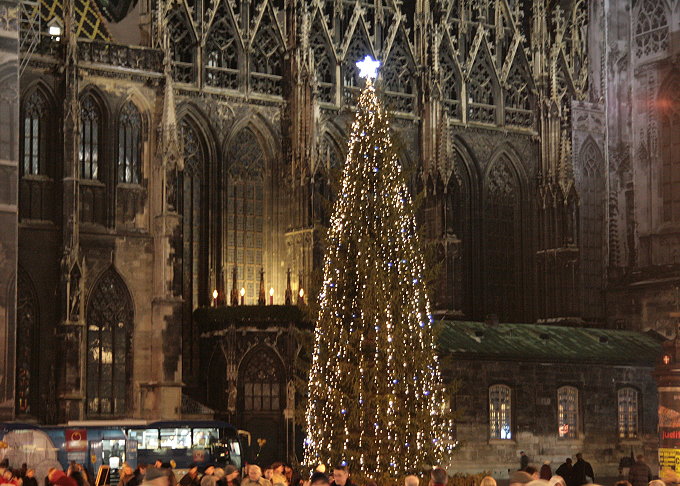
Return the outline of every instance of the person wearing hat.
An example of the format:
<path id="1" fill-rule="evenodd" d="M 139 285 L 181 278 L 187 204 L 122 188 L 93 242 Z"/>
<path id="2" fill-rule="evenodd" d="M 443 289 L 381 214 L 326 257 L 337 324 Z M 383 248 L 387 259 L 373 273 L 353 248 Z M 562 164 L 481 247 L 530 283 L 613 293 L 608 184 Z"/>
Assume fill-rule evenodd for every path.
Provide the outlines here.
<path id="1" fill-rule="evenodd" d="M 198 465 L 194 463 L 190 464 L 187 472 L 182 478 L 179 482 L 180 486 L 200 486 L 200 480 L 198 474 Z"/>
<path id="2" fill-rule="evenodd" d="M 155 467 L 148 467 L 143 481 L 141 484 L 144 486 L 169 486 L 169 481 L 167 471 L 161 468 Z"/>

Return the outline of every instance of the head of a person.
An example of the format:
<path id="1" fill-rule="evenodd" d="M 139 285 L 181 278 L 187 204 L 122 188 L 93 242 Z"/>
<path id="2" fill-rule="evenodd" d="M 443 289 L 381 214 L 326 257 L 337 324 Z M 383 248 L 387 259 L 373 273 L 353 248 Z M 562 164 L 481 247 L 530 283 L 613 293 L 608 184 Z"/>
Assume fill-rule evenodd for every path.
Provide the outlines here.
<path id="1" fill-rule="evenodd" d="M 59 479 L 65 476 L 66 476 L 64 472 L 60 470 L 55 468 L 51 468 L 48 473 L 48 479 L 50 483 L 53 483 Z"/>
<path id="2" fill-rule="evenodd" d="M 226 474 L 225 475 L 225 470 L 221 468 L 216 468 L 214 472 L 215 477 L 219 479 L 217 480 L 224 478 Z"/>
<path id="3" fill-rule="evenodd" d="M 11 469 L 6 469 L 3 474 L 3 477 L 8 480 L 12 479 L 12 478 L 14 475 Z"/>
<path id="4" fill-rule="evenodd" d="M 161 460 L 156 460 L 154 464 L 155 469 L 156 468 L 160 468 L 159 469 L 161 468 L 163 463 L 162 462 Z"/>
<path id="5" fill-rule="evenodd" d="M 526 456 L 525 451 L 520 451 L 520 455 L 523 456 L 525 456 L 525 454 Z"/>
<path id="6" fill-rule="evenodd" d="M 649 482 L 649 486 L 666 486 L 666 483 L 662 480 L 657 479 Z"/>
<path id="7" fill-rule="evenodd" d="M 523 486 L 527 484 L 533 480 L 531 475 L 524 471 L 514 471 L 510 476 L 509 482 L 510 486 Z"/>
<path id="8" fill-rule="evenodd" d="M 350 475 L 350 471 L 348 466 L 344 464 L 341 464 L 334 467 L 333 474 L 333 479 L 336 486 L 345 486 L 346 483 Z"/>
<path id="9" fill-rule="evenodd" d="M 572 459 L 568 457 L 565 462 L 567 465 L 571 465 L 573 461 L 572 460 Z"/>
<path id="10" fill-rule="evenodd" d="M 144 463 L 139 463 L 141 464 L 138 464 L 137 468 L 142 475 L 145 474 L 146 471 L 148 466 Z"/>
<path id="11" fill-rule="evenodd" d="M 582 454 L 582 452 L 581 454 L 580 452 L 575 455 L 577 461 L 579 461 L 583 459 Z"/>
<path id="12" fill-rule="evenodd" d="M 196 477 L 198 473 L 198 465 L 192 463 L 189 467 L 187 473 L 192 477 Z"/>
<path id="13" fill-rule="evenodd" d="M 225 476 L 224 476 L 228 482 L 236 480 L 236 478 L 238 478 L 239 473 L 238 469 L 234 466 L 230 464 L 226 466 L 225 465 L 224 473 L 225 471 Z"/>
<path id="14" fill-rule="evenodd" d="M 284 474 L 289 483 L 291 480 L 292 482 L 293 473 L 294 473 L 293 469 L 289 466 L 285 466 L 284 469 Z"/>
<path id="15" fill-rule="evenodd" d="M 494 478 L 490 476 L 486 476 L 480 481 L 480 486 L 497 486 L 497 484 Z"/>
<path id="16" fill-rule="evenodd" d="M 410 475 L 405 478 L 404 482 L 404 486 L 419 486 L 420 482 L 419 478 L 414 475 Z"/>
<path id="17" fill-rule="evenodd" d="M 207 465 L 204 471 L 204 474 L 210 476 L 208 475 L 213 475 L 215 471 L 215 466 L 211 464 Z"/>
<path id="18" fill-rule="evenodd" d="M 562 476 L 557 475 L 553 475 L 550 479 L 549 482 L 550 486 L 566 486 L 566 482 Z"/>
<path id="19" fill-rule="evenodd" d="M 539 472 L 535 467 L 531 466 L 527 466 L 525 470 L 525 472 L 529 474 L 534 480 L 539 479 Z"/>
<path id="20" fill-rule="evenodd" d="M 248 476 L 251 481 L 259 481 L 259 480 L 262 476 L 262 472 L 261 468 L 257 465 L 250 465 L 248 468 Z"/>
<path id="21" fill-rule="evenodd" d="M 436 467 L 431 472 L 431 483 L 438 485 L 446 485 L 448 482 L 448 474 L 446 470 L 440 467 Z"/>
<path id="22" fill-rule="evenodd" d="M 122 471 L 123 475 L 128 476 L 133 474 L 133 470 L 132 467 L 127 464 L 124 464 L 122 468 Z"/>
<path id="23" fill-rule="evenodd" d="M 285 477 L 282 473 L 276 472 L 276 470 L 274 470 L 271 481 L 273 486 L 285 486 L 289 485 Z"/>
<path id="24" fill-rule="evenodd" d="M 273 473 L 279 474 L 283 474 L 285 469 L 284 464 L 280 462 L 276 462 L 272 464 L 270 468 L 272 469 Z"/>
<path id="25" fill-rule="evenodd" d="M 35 472 L 34 469 L 30 468 L 26 470 L 26 477 L 31 478 L 33 478 L 35 476 Z"/>
<path id="26" fill-rule="evenodd" d="M 269 468 L 266 468 L 264 471 L 263 475 L 265 478 L 266 479 L 271 480 L 272 477 L 274 473 L 273 469 Z"/>
<path id="27" fill-rule="evenodd" d="M 330 482 L 329 477 L 323 472 L 317 471 L 312 474 L 310 481 L 310 486 L 329 486 Z"/>

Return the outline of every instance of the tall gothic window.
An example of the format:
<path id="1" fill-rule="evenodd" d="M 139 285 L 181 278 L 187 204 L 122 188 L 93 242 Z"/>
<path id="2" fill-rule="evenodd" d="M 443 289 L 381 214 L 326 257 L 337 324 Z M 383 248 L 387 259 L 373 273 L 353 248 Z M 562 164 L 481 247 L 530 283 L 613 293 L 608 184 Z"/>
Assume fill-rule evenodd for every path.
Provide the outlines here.
<path id="1" fill-rule="evenodd" d="M 579 411 L 579 396 L 577 388 L 570 386 L 565 386 L 557 389 L 558 421 L 558 438 L 577 438 L 579 430 L 578 409 Z"/>
<path id="2" fill-rule="evenodd" d="M 475 121 L 487 123 L 496 123 L 496 88 L 493 81 L 493 70 L 491 67 L 491 62 L 485 52 L 484 46 L 481 46 L 478 56 L 470 72 L 468 80 L 468 117 L 471 121 Z"/>
<path id="3" fill-rule="evenodd" d="M 640 0 L 635 29 L 635 39 L 636 55 L 639 58 L 665 51 L 668 47 L 669 33 L 665 2 L 654 0 Z"/>
<path id="4" fill-rule="evenodd" d="M 491 439 L 512 439 L 511 393 L 510 387 L 503 385 L 494 385 L 489 388 L 489 431 Z"/>
<path id="5" fill-rule="evenodd" d="M 516 321 L 522 318 L 521 291 L 522 274 L 521 199 L 519 180 L 513 167 L 505 156 L 495 162 L 487 177 L 484 213 L 484 251 L 486 312 L 496 314 L 501 321 Z"/>
<path id="6" fill-rule="evenodd" d="M 343 66 L 344 86 L 349 87 L 356 87 L 361 86 L 359 75 L 359 71 L 356 65 L 357 60 L 362 58 L 368 54 L 372 53 L 371 45 L 362 23 L 361 19 L 356 25 L 343 62 Z"/>
<path id="7" fill-rule="evenodd" d="M 313 56 L 314 62 L 314 69 L 317 79 L 319 97 L 321 101 L 330 103 L 334 101 L 333 87 L 335 79 L 336 66 L 331 47 L 326 36 L 323 23 L 324 21 L 322 15 L 317 13 L 312 24 L 309 41 Z"/>
<path id="8" fill-rule="evenodd" d="M 102 275 L 94 287 L 88 300 L 87 313 L 87 413 L 91 416 L 107 415 L 114 416 L 124 415 L 127 411 L 127 385 L 130 379 L 131 364 L 129 364 L 131 340 L 133 328 L 133 310 L 132 301 L 128 290 L 118 273 L 111 268 Z"/>
<path id="9" fill-rule="evenodd" d="M 44 96 L 39 90 L 35 90 L 28 98 L 24 104 L 23 123 L 23 162 L 22 167 L 24 175 L 29 175 L 46 174 L 47 170 L 46 165 L 46 151 L 47 111 L 47 101 Z"/>
<path id="10" fill-rule="evenodd" d="M 381 74 L 384 83 L 387 90 L 393 93 L 388 96 L 388 102 L 393 110 L 403 112 L 411 112 L 414 108 L 413 104 L 415 100 L 412 95 L 414 91 L 414 80 L 415 66 L 410 52 L 409 43 L 404 31 L 400 28 L 395 38 Z"/>
<path id="11" fill-rule="evenodd" d="M 227 190 L 226 231 L 227 240 L 226 251 L 227 269 L 237 266 L 239 286 L 245 287 L 245 303 L 250 304 L 257 304 L 259 285 L 259 271 L 263 264 L 265 206 L 264 202 L 265 160 L 260 144 L 252 130 L 246 128 L 234 136 L 233 140 L 228 152 L 226 183 Z"/>
<path id="12" fill-rule="evenodd" d="M 638 391 L 633 388 L 623 388 L 618 391 L 618 434 L 620 439 L 635 439 L 638 435 Z"/>
<path id="13" fill-rule="evenodd" d="M 284 383 L 280 360 L 276 357 L 272 351 L 264 347 L 259 347 L 249 353 L 242 366 L 241 383 L 242 383 L 243 411 L 254 412 L 280 411 L 285 405 L 284 401 L 285 394 Z"/>
<path id="14" fill-rule="evenodd" d="M 446 34 L 442 39 L 439 49 L 439 61 L 440 83 L 442 94 L 442 102 L 448 109 L 449 115 L 455 118 L 460 118 L 460 79 L 457 75 L 459 71 L 456 65 L 455 54 L 449 37 Z"/>
<path id="15" fill-rule="evenodd" d="M 604 162 L 599 150 L 593 141 L 589 140 L 582 148 L 581 153 L 582 181 L 580 185 L 581 198 L 580 219 L 581 277 L 583 281 L 583 294 L 582 298 L 583 316 L 587 318 L 598 318 L 602 316 L 604 257 L 604 242 L 603 228 L 605 224 L 605 195 Z"/>
<path id="16" fill-rule="evenodd" d="M 253 39 L 250 57 L 250 77 L 252 90 L 263 94 L 282 95 L 281 84 L 283 48 L 276 17 L 271 10 L 271 6 L 267 5 L 257 30 Z"/>
<path id="17" fill-rule="evenodd" d="M 123 108 L 120 115 L 118 132 L 118 181 L 124 183 L 139 184 L 141 179 L 141 117 L 138 110 L 132 102 L 128 101 Z"/>
<path id="18" fill-rule="evenodd" d="M 80 118 L 80 137 L 79 158 L 81 170 L 81 177 L 85 179 L 100 179 L 100 131 L 102 127 L 102 116 L 100 108 L 91 96 L 87 96 L 81 103 Z"/>
<path id="19" fill-rule="evenodd" d="M 205 53 L 206 61 L 206 83 L 211 86 L 233 89 L 238 89 L 239 61 L 238 34 L 232 22 L 232 17 L 225 2 L 220 2 L 206 41 Z"/>
<path id="20" fill-rule="evenodd" d="M 518 65 L 519 60 L 516 58 L 505 84 L 504 90 L 505 102 L 505 123 L 511 125 L 531 127 L 533 118 L 531 108 L 530 92 L 528 82 L 528 77 Z"/>
<path id="21" fill-rule="evenodd" d="M 663 205 L 663 222 L 680 223 L 680 78 L 675 78 L 666 87 L 659 98 L 658 106 L 662 107 L 661 114 L 661 127 L 660 146 L 662 163 L 661 186 Z"/>
<path id="22" fill-rule="evenodd" d="M 176 3 L 168 18 L 168 27 L 171 46 L 173 69 L 173 76 L 176 81 L 183 83 L 192 83 L 195 78 L 194 64 L 196 48 L 196 43 L 192 34 L 193 30 L 191 21 L 186 14 L 182 5 Z"/>
<path id="23" fill-rule="evenodd" d="M 33 407 L 37 381 L 35 361 L 38 354 L 39 348 L 37 341 L 40 332 L 39 327 L 39 308 L 37 296 L 35 289 L 27 274 L 19 268 L 18 277 L 17 293 L 16 372 L 16 413 L 22 415 L 34 413 Z"/>

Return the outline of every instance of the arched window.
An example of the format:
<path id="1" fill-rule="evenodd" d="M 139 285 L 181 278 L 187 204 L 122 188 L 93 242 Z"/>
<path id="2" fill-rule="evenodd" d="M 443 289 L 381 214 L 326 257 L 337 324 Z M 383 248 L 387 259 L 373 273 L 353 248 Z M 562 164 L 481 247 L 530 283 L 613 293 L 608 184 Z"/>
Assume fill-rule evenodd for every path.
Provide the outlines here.
<path id="1" fill-rule="evenodd" d="M 141 180 L 141 129 L 142 125 L 140 113 L 132 102 L 128 101 L 123 108 L 120 115 L 118 134 L 118 181 L 124 183 L 135 184 L 139 184 Z"/>
<path id="2" fill-rule="evenodd" d="M 100 108 L 91 96 L 87 96 L 81 103 L 80 116 L 80 137 L 79 158 L 82 178 L 95 180 L 101 178 L 100 170 L 100 132 L 102 125 L 102 116 Z"/>
<path id="3" fill-rule="evenodd" d="M 453 48 L 449 37 L 446 34 L 442 39 L 439 49 L 439 62 L 440 84 L 442 95 L 442 103 L 448 108 L 448 112 L 451 117 L 460 118 L 460 80 L 455 60 L 455 52 Z"/>
<path id="4" fill-rule="evenodd" d="M 127 411 L 127 387 L 130 380 L 130 365 L 129 360 L 133 322 L 133 306 L 129 292 L 121 278 L 115 270 L 109 269 L 98 280 L 89 297 L 86 316 L 87 324 L 87 412 L 89 416 L 110 415 L 124 415 Z"/>
<path id="5" fill-rule="evenodd" d="M 47 114 L 47 101 L 44 96 L 39 90 L 35 90 L 24 103 L 23 118 L 23 160 L 22 169 L 23 175 L 35 175 L 47 173 L 46 160 Z"/>
<path id="6" fill-rule="evenodd" d="M 496 314 L 501 321 L 517 321 L 523 318 L 521 300 L 522 265 L 521 204 L 521 197 L 519 181 L 515 170 L 507 157 L 503 156 L 495 162 L 487 176 L 484 206 L 484 235 L 485 295 L 486 313 Z"/>
<path id="7" fill-rule="evenodd" d="M 243 412 L 256 412 L 279 411 L 286 406 L 285 399 L 284 378 L 280 360 L 273 352 L 265 347 L 259 347 L 249 353 L 242 365 L 241 377 L 243 406 Z"/>
<path id="8" fill-rule="evenodd" d="M 195 80 L 194 61 L 196 54 L 196 42 L 192 34 L 193 30 L 191 21 L 186 14 L 184 8 L 181 4 L 174 4 L 173 10 L 168 15 L 168 27 L 171 46 L 173 69 L 173 78 L 177 81 L 183 83 L 191 83 Z"/>
<path id="9" fill-rule="evenodd" d="M 505 385 L 494 385 L 489 388 L 489 433 L 491 439 L 512 439 L 511 388 Z"/>
<path id="10" fill-rule="evenodd" d="M 504 91 L 505 100 L 504 104 L 505 108 L 505 123 L 511 125 L 531 127 L 533 119 L 531 108 L 531 95 L 528 83 L 528 77 L 524 71 L 519 66 L 519 59 L 516 58 L 511 69 L 505 84 Z"/>
<path id="11" fill-rule="evenodd" d="M 657 105 L 661 107 L 661 120 L 660 147 L 662 163 L 661 185 L 663 205 L 663 222 L 680 223 L 680 77 L 675 77 L 668 83 L 660 96 Z"/>
<path id="12" fill-rule="evenodd" d="M 557 391 L 558 419 L 558 438 L 577 438 L 579 430 L 579 421 L 578 417 L 579 405 L 579 394 L 577 388 L 570 386 L 562 386 Z"/>
<path id="13" fill-rule="evenodd" d="M 475 121 L 487 123 L 496 123 L 496 95 L 493 77 L 493 70 L 491 66 L 491 62 L 485 52 L 481 51 L 486 48 L 482 46 L 475 62 L 470 72 L 468 80 L 468 117 L 471 121 Z"/>
<path id="14" fill-rule="evenodd" d="M 245 302 L 249 304 L 257 304 L 259 284 L 259 271 L 263 265 L 265 206 L 264 182 L 265 184 L 265 158 L 258 140 L 252 130 L 247 127 L 234 136 L 227 154 L 227 164 L 226 185 L 227 189 L 226 232 L 227 239 L 226 252 L 227 269 L 237 268 L 239 285 L 246 289 Z"/>
<path id="15" fill-rule="evenodd" d="M 31 414 L 36 412 L 33 408 L 35 402 L 34 398 L 37 390 L 36 358 L 39 353 L 39 348 L 37 340 L 40 332 L 39 327 L 39 306 L 36 292 L 29 276 L 20 268 L 18 274 L 16 319 L 17 323 L 16 340 L 16 413 L 22 415 Z"/>
<path id="16" fill-rule="evenodd" d="M 344 57 L 343 66 L 343 76 L 344 86 L 349 87 L 357 87 L 362 85 L 359 77 L 359 70 L 356 64 L 357 60 L 362 59 L 367 55 L 372 55 L 371 45 L 361 21 L 359 21 L 356 25 L 350 42 Z"/>
<path id="17" fill-rule="evenodd" d="M 314 62 L 314 68 L 317 80 L 319 97 L 321 101 L 330 103 L 334 101 L 333 96 L 333 86 L 335 82 L 336 65 L 329 42 L 326 37 L 323 23 L 324 21 L 320 13 L 317 13 L 312 24 L 309 43 L 311 48 Z"/>
<path id="18" fill-rule="evenodd" d="M 640 4 L 637 16 L 637 23 L 635 29 L 635 37 L 636 55 L 639 58 L 665 51 L 668 47 L 669 32 L 667 16 L 664 2 L 656 0 L 643 0 Z"/>
<path id="19" fill-rule="evenodd" d="M 211 86 L 233 89 L 238 89 L 239 59 L 238 34 L 233 24 L 231 14 L 228 10 L 228 6 L 224 2 L 220 2 L 218 9 L 206 40 L 205 54 L 206 60 L 206 83 Z"/>
<path id="20" fill-rule="evenodd" d="M 283 47 L 276 18 L 268 3 L 265 7 L 266 11 L 262 17 L 252 43 L 250 58 L 250 79 L 251 89 L 256 92 L 273 95 L 282 95 L 281 83 L 283 54 Z"/>
<path id="21" fill-rule="evenodd" d="M 619 389 L 618 394 L 618 430 L 619 438 L 624 439 L 635 439 L 638 435 L 638 390 L 628 387 Z"/>

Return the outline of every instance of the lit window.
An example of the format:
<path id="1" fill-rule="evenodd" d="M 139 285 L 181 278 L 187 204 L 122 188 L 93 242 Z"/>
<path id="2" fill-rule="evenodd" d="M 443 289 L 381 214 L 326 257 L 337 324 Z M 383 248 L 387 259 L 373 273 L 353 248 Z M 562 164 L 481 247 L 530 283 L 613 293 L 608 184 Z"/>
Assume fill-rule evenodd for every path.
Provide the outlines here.
<path id="1" fill-rule="evenodd" d="M 132 102 L 128 102 L 121 112 L 119 123 L 118 154 L 118 181 L 124 183 L 139 184 L 140 180 L 141 130 L 141 118 L 138 111 Z"/>
<path id="2" fill-rule="evenodd" d="M 79 157 L 81 169 L 81 177 L 85 179 L 92 179 L 94 180 L 99 178 L 99 155 L 101 116 L 99 108 L 91 97 L 87 97 L 83 102 L 81 106 L 80 123 L 80 138 Z"/>
<path id="3" fill-rule="evenodd" d="M 32 175 L 43 174 L 46 172 L 45 161 L 45 118 L 47 103 L 43 95 L 39 91 L 34 91 L 27 100 L 24 106 L 23 147 L 23 175 Z"/>
<path id="4" fill-rule="evenodd" d="M 510 387 L 503 385 L 494 385 L 489 388 L 489 413 L 490 435 L 490 439 L 512 439 L 511 404 L 511 391 Z"/>
<path id="5" fill-rule="evenodd" d="M 578 434 L 578 391 L 575 387 L 565 386 L 558 389 L 557 393 L 558 409 L 558 436 L 561 438 L 576 438 Z"/>
<path id="6" fill-rule="evenodd" d="M 638 391 L 632 388 L 623 388 L 618 391 L 618 429 L 619 437 L 623 439 L 632 439 L 637 438 L 638 432 Z"/>

